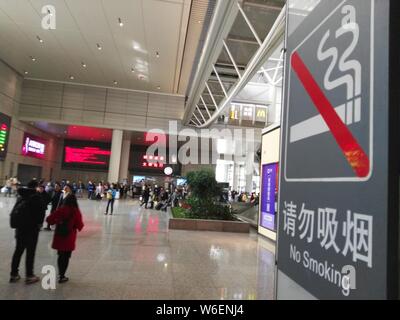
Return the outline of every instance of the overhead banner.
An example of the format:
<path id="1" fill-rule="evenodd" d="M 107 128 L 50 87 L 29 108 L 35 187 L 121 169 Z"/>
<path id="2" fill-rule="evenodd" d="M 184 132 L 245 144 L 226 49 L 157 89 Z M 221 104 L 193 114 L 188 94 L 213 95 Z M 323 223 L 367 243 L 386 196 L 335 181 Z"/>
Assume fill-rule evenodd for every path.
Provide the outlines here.
<path id="1" fill-rule="evenodd" d="M 383 299 L 388 297 L 388 236 L 389 211 L 388 207 L 389 133 L 389 49 L 389 1 L 359 0 L 304 1 L 298 0 L 289 0 L 287 5 L 289 9 L 286 44 L 287 52 L 286 59 L 285 100 L 283 113 L 279 215 L 277 262 L 278 269 L 277 298 L 297 298 L 314 297 L 320 299 Z M 293 285 L 299 289 L 293 291 Z"/>

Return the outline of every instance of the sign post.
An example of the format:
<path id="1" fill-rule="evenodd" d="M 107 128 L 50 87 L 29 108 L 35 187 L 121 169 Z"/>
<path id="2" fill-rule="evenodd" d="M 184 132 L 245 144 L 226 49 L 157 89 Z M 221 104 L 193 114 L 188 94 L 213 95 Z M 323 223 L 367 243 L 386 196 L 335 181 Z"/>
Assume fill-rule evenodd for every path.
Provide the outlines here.
<path id="1" fill-rule="evenodd" d="M 277 272 L 276 295 L 278 299 L 292 298 L 343 299 L 378 299 L 397 298 L 399 187 L 398 154 L 399 126 L 397 93 L 393 85 L 398 62 L 391 60 L 398 48 L 391 40 L 394 18 L 399 6 L 396 1 L 362 0 L 347 0 L 315 1 L 315 8 L 304 10 L 304 0 L 288 0 L 288 10 L 286 46 L 285 100 L 283 113 L 279 211 L 277 255 Z"/>

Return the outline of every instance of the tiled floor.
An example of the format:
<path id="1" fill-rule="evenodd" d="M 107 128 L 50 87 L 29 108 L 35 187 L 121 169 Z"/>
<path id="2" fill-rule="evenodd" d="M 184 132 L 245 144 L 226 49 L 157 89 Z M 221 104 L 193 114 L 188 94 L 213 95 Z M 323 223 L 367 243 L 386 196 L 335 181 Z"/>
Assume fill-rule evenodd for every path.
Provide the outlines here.
<path id="1" fill-rule="evenodd" d="M 116 201 L 114 216 L 104 216 L 105 203 L 87 200 L 80 200 L 80 206 L 84 216 L 85 228 L 78 236 L 77 249 L 73 254 L 67 274 L 71 279 L 68 283 L 57 285 L 56 290 L 44 290 L 40 283 L 28 286 L 23 283 L 8 284 L 10 263 L 14 247 L 13 231 L 9 227 L 9 213 L 15 199 L 0 197 L 0 299 L 236 299 L 272 299 L 274 282 L 274 259 L 273 248 L 260 237 L 253 233 L 249 235 L 226 233 L 167 230 L 167 214 L 159 211 L 147 210 L 139 207 L 137 202 L 132 200 Z M 40 276 L 43 265 L 56 265 L 56 253 L 51 247 L 52 232 L 41 231 L 36 257 L 35 271 Z M 24 256 L 21 265 L 21 275 L 24 275 Z"/>

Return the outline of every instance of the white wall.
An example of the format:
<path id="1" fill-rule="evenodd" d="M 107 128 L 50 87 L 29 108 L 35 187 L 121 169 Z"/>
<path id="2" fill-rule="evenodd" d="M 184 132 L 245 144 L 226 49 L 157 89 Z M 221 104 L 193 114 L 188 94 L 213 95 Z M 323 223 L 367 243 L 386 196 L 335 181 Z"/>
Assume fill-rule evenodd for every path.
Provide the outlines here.
<path id="1" fill-rule="evenodd" d="M 26 123 L 19 121 L 17 116 L 18 114 L 23 78 L 12 69 L 0 60 L 0 112 L 8 115 L 12 117 L 11 127 L 8 145 L 8 149 L 5 161 L 0 161 L 0 183 L 3 183 L 3 180 L 11 176 L 17 176 L 17 172 L 18 164 L 24 164 L 42 167 L 42 178 L 49 179 L 51 168 L 53 171 L 53 177 L 59 176 L 62 151 L 62 143 L 57 139 L 45 133 Z M 45 157 L 43 160 L 24 156 L 21 154 L 24 132 L 27 132 L 47 140 Z"/>

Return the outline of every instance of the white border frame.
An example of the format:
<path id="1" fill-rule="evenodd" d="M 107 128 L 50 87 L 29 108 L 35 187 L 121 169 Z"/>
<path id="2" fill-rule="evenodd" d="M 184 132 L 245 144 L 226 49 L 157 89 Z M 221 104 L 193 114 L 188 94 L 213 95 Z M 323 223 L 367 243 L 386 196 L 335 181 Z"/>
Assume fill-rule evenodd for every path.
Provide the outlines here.
<path id="1" fill-rule="evenodd" d="M 373 171 L 373 142 L 374 134 L 373 130 L 374 116 L 374 61 L 375 23 L 375 14 L 374 10 L 375 6 L 375 0 L 371 0 L 371 26 L 370 49 L 370 122 L 370 148 L 369 152 L 370 154 L 369 158 L 370 162 L 370 171 L 368 176 L 364 178 L 350 177 L 315 178 L 287 178 L 287 150 L 289 133 L 288 128 L 290 105 L 290 91 L 292 68 L 290 68 L 289 74 L 288 93 L 287 97 L 288 101 L 288 108 L 286 112 L 285 144 L 285 149 L 284 154 L 285 160 L 284 177 L 286 182 L 366 182 L 371 178 Z M 290 63 L 293 53 L 297 51 L 319 28 L 323 26 L 330 17 L 348 1 L 344 0 L 302 41 L 292 52 L 289 62 Z"/>

